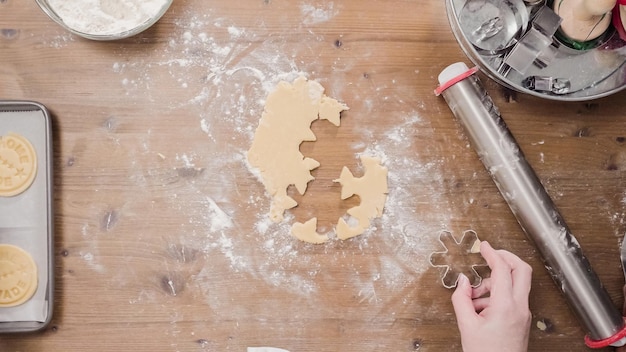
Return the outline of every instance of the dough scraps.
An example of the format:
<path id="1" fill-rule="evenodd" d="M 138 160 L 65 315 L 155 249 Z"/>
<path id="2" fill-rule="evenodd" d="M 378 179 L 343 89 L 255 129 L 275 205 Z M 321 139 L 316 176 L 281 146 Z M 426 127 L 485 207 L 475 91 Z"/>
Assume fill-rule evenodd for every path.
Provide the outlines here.
<path id="1" fill-rule="evenodd" d="M 305 141 L 316 141 L 316 137 L 311 129 L 312 122 L 318 119 L 326 119 L 338 127 L 340 123 L 340 112 L 349 109 L 346 105 L 324 95 L 324 88 L 317 82 L 308 80 L 301 76 L 291 84 L 283 81 L 279 83 L 275 91 L 269 94 L 267 101 L 250 149 L 247 154 L 248 162 L 260 171 L 261 181 L 272 198 L 270 209 L 270 217 L 275 223 L 283 220 L 285 210 L 293 208 L 297 205 L 296 201 L 287 195 L 287 189 L 290 185 L 294 185 L 299 193 L 303 195 L 306 190 L 308 182 L 314 179 L 310 172 L 321 164 L 315 160 L 304 156 L 299 149 L 301 143 Z"/>
<path id="2" fill-rule="evenodd" d="M 341 199 L 345 200 L 357 194 L 360 198 L 360 203 L 358 206 L 348 209 L 347 213 L 358 221 L 356 226 L 352 227 L 343 219 L 339 219 L 336 230 L 338 238 L 344 240 L 360 235 L 370 226 L 370 220 L 382 215 L 388 192 L 387 177 L 388 169 L 380 165 L 380 159 L 368 156 L 361 156 L 361 161 L 365 171 L 363 176 L 359 178 L 354 177 L 347 167 L 343 168 L 339 179 L 334 181 L 342 184 Z"/>
<path id="3" fill-rule="evenodd" d="M 342 185 L 341 199 L 344 200 L 356 195 L 360 196 L 360 203 L 358 206 L 348 209 L 347 213 L 355 219 L 356 225 L 352 227 L 343 219 L 339 219 L 336 229 L 337 237 L 342 240 L 345 240 L 362 234 L 370 225 L 370 220 L 374 218 L 382 216 L 382 214 L 388 191 L 387 180 L 387 176 L 388 172 L 386 168 L 380 165 L 380 159 L 368 156 L 361 156 L 361 161 L 365 170 L 363 177 L 358 178 L 354 177 L 347 167 L 343 168 L 339 179 L 334 180 Z M 316 244 L 324 243 L 329 239 L 328 235 L 323 235 L 316 232 L 317 219 L 313 218 L 304 223 L 296 222 L 292 227 L 292 235 L 297 238 L 303 241 Z"/>
<path id="4" fill-rule="evenodd" d="M 5 136 L 0 136 L 0 196 L 7 197 L 15 196 L 23 192 L 30 187 L 35 178 L 37 170 L 37 160 L 35 150 L 30 142 L 24 137 L 15 133 L 9 133 Z"/>
<path id="5" fill-rule="evenodd" d="M 5 244 L 0 244 L 0 308 L 5 307 L 12 307 L 20 305 L 29 300 L 37 290 L 38 283 L 37 281 L 38 277 L 37 268 L 32 256 L 21 248 L 13 245 Z"/>
<path id="6" fill-rule="evenodd" d="M 292 226 L 291 230 L 291 234 L 298 239 L 302 241 L 314 244 L 321 244 L 327 242 L 329 239 L 328 235 L 316 233 L 317 223 L 317 218 L 313 218 L 303 223 L 297 222 Z"/>

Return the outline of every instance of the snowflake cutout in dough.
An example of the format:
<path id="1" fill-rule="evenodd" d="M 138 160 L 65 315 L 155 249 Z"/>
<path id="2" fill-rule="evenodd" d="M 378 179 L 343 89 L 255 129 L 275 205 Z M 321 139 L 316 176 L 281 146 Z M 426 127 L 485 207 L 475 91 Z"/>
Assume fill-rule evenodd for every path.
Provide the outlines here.
<path id="1" fill-rule="evenodd" d="M 292 84 L 282 81 L 278 85 L 276 90 L 268 95 L 265 108 L 253 139 L 251 147 L 248 151 L 247 158 L 250 165 L 259 172 L 259 176 L 267 191 L 271 195 L 270 218 L 277 223 L 282 221 L 286 210 L 297 206 L 297 202 L 287 194 L 288 187 L 294 185 L 300 194 L 304 194 L 307 188 L 307 184 L 314 179 L 310 172 L 321 165 L 318 161 L 304 156 L 299 149 L 301 143 L 306 141 L 315 142 L 317 138 L 311 129 L 312 122 L 319 119 L 325 119 L 337 126 L 340 126 L 340 112 L 349 109 L 346 105 L 326 96 L 323 87 L 315 81 L 309 81 L 304 77 L 300 77 Z"/>
<path id="2" fill-rule="evenodd" d="M 380 164 L 380 158 L 363 155 L 360 157 L 364 170 L 363 177 L 355 177 L 347 167 L 343 168 L 339 178 L 333 181 L 342 184 L 341 199 L 345 200 L 357 194 L 361 200 L 359 205 L 347 210 L 347 215 L 352 218 L 349 225 L 344 218 L 339 218 L 336 228 L 337 239 L 346 240 L 361 234 L 370 226 L 372 219 L 381 217 L 388 192 L 387 180 L 388 170 Z M 316 233 L 317 218 L 313 218 L 304 223 L 295 222 L 291 231 L 293 236 L 303 241 L 315 244 L 326 243 L 329 239 L 328 234 L 320 234 Z"/>
<path id="3" fill-rule="evenodd" d="M 296 201 L 286 193 L 292 184 L 300 194 L 304 194 L 310 181 L 314 180 L 311 171 L 320 166 L 319 162 L 302 154 L 298 146 L 305 141 L 316 141 L 316 137 L 311 128 L 312 122 L 319 119 L 327 120 L 339 128 L 341 120 L 341 112 L 349 109 L 347 105 L 325 95 L 324 88 L 318 83 L 299 76 L 292 84 L 282 81 L 278 85 L 275 91 L 269 94 L 263 113 L 250 148 L 247 153 L 247 160 L 252 169 L 258 171 L 258 175 L 271 198 L 270 219 L 276 223 L 284 221 L 284 212 L 298 205 Z M 387 168 L 382 166 L 379 158 L 363 155 L 360 158 L 365 170 L 363 177 L 355 177 L 347 167 L 343 168 L 339 178 L 333 181 L 342 185 L 341 197 L 342 201 L 357 194 L 361 201 L 359 205 L 348 210 L 346 218 L 350 223 L 343 219 L 339 219 L 336 229 L 337 238 L 343 240 L 360 235 L 370 226 L 371 220 L 381 216 L 388 193 L 387 178 Z M 330 239 L 328 235 L 316 233 L 317 218 L 313 217 L 304 223 L 294 222 L 290 233 L 296 238 L 309 243 L 322 244 Z"/>
<path id="4" fill-rule="evenodd" d="M 333 181 L 342 184 L 341 199 L 346 200 L 354 195 L 358 195 L 361 201 L 358 206 L 348 209 L 347 213 L 355 219 L 357 224 L 350 226 L 343 218 L 339 219 L 336 230 L 338 238 L 345 240 L 362 234 L 366 229 L 370 227 L 370 220 L 382 216 L 383 210 L 387 197 L 388 191 L 387 178 L 388 172 L 387 168 L 380 165 L 380 159 L 375 157 L 365 156 L 361 156 L 361 161 L 365 171 L 363 177 L 355 177 L 345 165 L 338 179 Z"/>
<path id="5" fill-rule="evenodd" d="M 479 286 L 482 281 L 481 275 L 477 272 L 476 268 L 487 266 L 487 263 L 481 255 L 479 249 L 480 241 L 475 231 L 469 229 L 463 233 L 461 240 L 457 241 L 450 231 L 441 231 L 439 239 L 445 250 L 440 252 L 435 252 L 430 255 L 430 264 L 434 267 L 445 268 L 442 278 L 442 285 L 447 288 L 452 288 L 456 287 L 460 273 L 463 273 L 468 277 L 473 287 Z"/>

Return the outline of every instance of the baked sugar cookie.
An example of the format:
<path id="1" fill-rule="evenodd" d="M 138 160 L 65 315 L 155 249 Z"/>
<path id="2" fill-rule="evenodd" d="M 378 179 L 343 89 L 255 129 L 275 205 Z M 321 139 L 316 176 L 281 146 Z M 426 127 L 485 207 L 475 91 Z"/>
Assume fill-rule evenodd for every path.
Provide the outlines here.
<path id="1" fill-rule="evenodd" d="M 17 306 L 24 303 L 30 299 L 37 289 L 38 275 L 36 265 L 31 255 L 19 247 L 7 244 L 0 244 L 0 308 Z"/>
<path id="2" fill-rule="evenodd" d="M 0 196 L 9 197 L 17 195 L 23 192 L 30 187 L 35 177 L 37 169 L 37 157 L 34 149 L 32 145 L 27 139 L 20 135 L 15 133 L 10 133 L 5 136 L 0 136 Z"/>

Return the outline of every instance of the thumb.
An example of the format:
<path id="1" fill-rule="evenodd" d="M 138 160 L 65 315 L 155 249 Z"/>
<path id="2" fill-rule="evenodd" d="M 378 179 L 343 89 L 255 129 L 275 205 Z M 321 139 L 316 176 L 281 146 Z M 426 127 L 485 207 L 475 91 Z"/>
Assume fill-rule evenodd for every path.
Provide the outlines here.
<path id="1" fill-rule="evenodd" d="M 472 300 L 472 288 L 468 278 L 464 274 L 460 274 L 458 280 L 457 287 L 451 298 L 452 302 L 459 326 L 467 324 L 471 324 L 471 320 L 477 316 Z"/>

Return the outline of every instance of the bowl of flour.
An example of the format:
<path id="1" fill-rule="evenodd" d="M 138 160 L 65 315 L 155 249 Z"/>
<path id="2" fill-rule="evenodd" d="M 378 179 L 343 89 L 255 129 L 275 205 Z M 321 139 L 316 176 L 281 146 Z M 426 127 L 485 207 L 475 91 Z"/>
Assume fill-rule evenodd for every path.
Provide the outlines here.
<path id="1" fill-rule="evenodd" d="M 98 40 L 113 40 L 126 38 L 137 34 L 147 29 L 159 20 L 165 13 L 170 6 L 173 0 L 36 0 L 41 9 L 53 20 L 68 30 L 87 39 Z"/>

